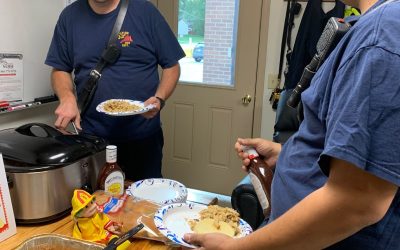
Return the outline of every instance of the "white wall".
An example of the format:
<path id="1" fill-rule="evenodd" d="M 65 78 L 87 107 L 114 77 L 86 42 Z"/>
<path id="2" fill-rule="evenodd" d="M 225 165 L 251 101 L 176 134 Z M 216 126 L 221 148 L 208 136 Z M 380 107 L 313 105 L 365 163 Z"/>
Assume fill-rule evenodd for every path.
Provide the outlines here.
<path id="1" fill-rule="evenodd" d="M 268 74 L 278 74 L 279 62 L 282 34 L 286 11 L 287 1 L 279 0 L 271 0 L 270 15 L 268 35 L 268 41 L 266 66 L 265 77 L 264 95 L 263 102 L 261 138 L 272 139 L 273 129 L 275 118 L 275 113 L 272 109 L 269 99 L 271 91 L 268 87 Z M 306 4 L 307 3 L 301 3 L 302 6 L 301 11 L 295 19 L 295 25 L 292 32 L 292 49 L 301 20 Z M 323 9 L 326 11 L 334 7 L 334 3 L 323 3 Z"/>
<path id="2" fill-rule="evenodd" d="M 0 20 L 1 24 L 0 47 L 0 52 L 17 52 L 23 54 L 24 80 L 24 101 L 31 101 L 36 97 L 46 96 L 53 93 L 50 83 L 50 67 L 43 65 L 51 39 L 56 21 L 61 11 L 65 5 L 65 0 L 0 0 Z M 34 122 L 46 123 L 50 125 L 54 124 L 54 111 L 56 103 L 44 104 L 37 107 L 0 114 L 0 129 L 16 127 L 23 124 Z"/>
<path id="3" fill-rule="evenodd" d="M 45 65 L 44 62 L 53 33 L 54 27 L 59 15 L 65 4 L 65 0 L 0 0 L 0 22 L 1 26 L 0 47 L 0 53 L 21 53 L 23 56 L 23 101 L 33 101 L 34 98 L 47 96 L 53 93 L 50 84 L 50 72 L 51 68 Z"/>

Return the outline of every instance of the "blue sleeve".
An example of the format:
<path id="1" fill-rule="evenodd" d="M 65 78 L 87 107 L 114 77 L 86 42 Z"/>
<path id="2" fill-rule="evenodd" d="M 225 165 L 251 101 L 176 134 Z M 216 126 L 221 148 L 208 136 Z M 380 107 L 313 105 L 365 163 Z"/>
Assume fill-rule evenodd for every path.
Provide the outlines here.
<path id="1" fill-rule="evenodd" d="M 154 44 L 156 52 L 159 65 L 163 68 L 168 68 L 173 66 L 178 63 L 181 58 L 185 57 L 185 54 L 177 39 L 175 35 L 164 18 L 158 10 L 149 2 L 149 3 L 154 20 L 156 20 L 153 29 L 153 34 Z"/>
<path id="2" fill-rule="evenodd" d="M 73 68 L 73 63 L 70 56 L 68 48 L 69 41 L 68 43 L 66 12 L 64 10 L 59 18 L 56 25 L 51 43 L 49 49 L 45 62 L 45 64 L 51 66 L 56 69 L 68 72 L 72 72 Z"/>
<path id="3" fill-rule="evenodd" d="M 400 56 L 376 46 L 371 46 L 360 50 L 338 70 L 332 88 L 332 94 L 326 121 L 326 135 L 325 148 L 322 154 L 322 159 L 326 156 L 341 159 L 351 163 L 362 169 L 390 182 L 400 186 L 400 86 L 399 82 L 400 76 Z M 327 166 L 321 165 L 321 167 L 325 172 Z"/>

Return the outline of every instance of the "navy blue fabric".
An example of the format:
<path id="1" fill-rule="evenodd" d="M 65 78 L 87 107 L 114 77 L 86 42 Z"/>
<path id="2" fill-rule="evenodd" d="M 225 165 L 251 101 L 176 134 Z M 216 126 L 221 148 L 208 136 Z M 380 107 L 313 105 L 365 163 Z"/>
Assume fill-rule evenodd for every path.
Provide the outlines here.
<path id="1" fill-rule="evenodd" d="M 131 140 L 131 141 L 122 143 L 110 141 L 110 144 L 117 145 L 117 159 L 119 165 L 125 174 L 125 179 L 135 182 L 141 180 L 151 178 L 163 178 L 161 169 L 162 163 L 162 157 L 163 155 L 162 150 L 164 143 L 163 133 L 161 129 L 151 136 L 144 139 Z"/>
<path id="2" fill-rule="evenodd" d="M 400 30 L 400 0 L 379 7 L 384 1 L 380 1 L 355 24 L 338 45 L 315 76 L 309 88 L 302 95 L 305 119 L 300 126 L 299 131 L 286 142 L 279 157 L 272 187 L 272 208 L 271 221 L 277 218 L 309 194 L 324 185 L 329 174 L 329 162 L 331 158 L 342 159 L 378 177 L 386 180 L 398 186 L 400 185 Z M 400 195 L 398 191 L 385 217 L 379 222 L 330 247 L 330 249 L 400 249 L 399 239 L 400 233 Z"/>
<path id="3" fill-rule="evenodd" d="M 154 95 L 159 84 L 158 65 L 165 69 L 177 64 L 179 60 L 185 55 L 176 38 L 165 20 L 159 12 L 148 0 L 130 0 L 127 13 L 119 35 L 118 44 L 122 49 L 120 57 L 116 63 L 104 69 L 92 102 L 82 121 L 82 126 L 85 133 L 92 134 L 116 141 L 123 141 L 148 137 L 160 130 L 160 119 L 159 115 L 152 119 L 146 119 L 139 115 L 124 117 L 113 117 L 97 112 L 95 109 L 98 104 L 109 99 L 120 98 L 144 101 Z M 90 7 L 87 0 L 79 0 L 64 9 L 59 18 L 45 63 L 57 69 L 74 73 L 77 92 L 79 93 L 89 77 L 90 70 L 94 68 L 106 46 L 118 13 L 119 8 L 107 14 L 101 15 L 95 13 Z"/>

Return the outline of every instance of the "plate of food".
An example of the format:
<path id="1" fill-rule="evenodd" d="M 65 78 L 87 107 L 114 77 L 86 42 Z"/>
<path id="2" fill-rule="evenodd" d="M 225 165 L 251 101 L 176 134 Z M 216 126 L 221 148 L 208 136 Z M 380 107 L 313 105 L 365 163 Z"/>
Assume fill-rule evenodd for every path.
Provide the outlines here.
<path id="1" fill-rule="evenodd" d="M 137 199 L 142 200 L 149 200 L 162 205 L 174 203 L 182 203 L 186 202 L 187 194 L 188 194 L 187 189 L 184 185 L 177 181 L 168 179 L 160 178 L 153 178 L 149 179 L 146 179 L 135 182 L 128 187 L 126 191 L 127 194 Z"/>
<path id="2" fill-rule="evenodd" d="M 192 248 L 196 248 L 197 247 L 184 241 L 183 238 L 184 234 L 189 233 L 211 233 L 216 232 L 225 234 L 234 237 L 242 237 L 251 233 L 252 229 L 250 225 L 242 219 L 239 218 L 239 214 L 231 208 L 223 207 L 216 205 L 207 206 L 205 205 L 189 203 L 174 203 L 176 204 L 165 205 L 156 212 L 154 216 L 154 221 L 157 228 L 162 234 L 175 243 L 184 246 Z"/>
<path id="3" fill-rule="evenodd" d="M 97 111 L 108 115 L 115 116 L 127 116 L 141 114 L 147 112 L 155 107 L 155 106 L 151 104 L 146 106 L 145 106 L 143 102 L 139 101 L 132 100 L 126 99 L 109 99 L 99 104 L 96 108 Z"/>

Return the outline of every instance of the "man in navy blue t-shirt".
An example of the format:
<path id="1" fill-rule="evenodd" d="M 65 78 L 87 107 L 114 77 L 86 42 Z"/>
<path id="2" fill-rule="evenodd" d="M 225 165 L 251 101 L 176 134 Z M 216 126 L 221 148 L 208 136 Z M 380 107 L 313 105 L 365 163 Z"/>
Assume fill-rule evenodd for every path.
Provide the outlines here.
<path id="1" fill-rule="evenodd" d="M 242 250 L 249 249 L 303 249 L 396 250 L 400 249 L 400 132 L 400 0 L 346 0 L 345 3 L 360 9 L 363 14 L 357 22 L 343 38 L 318 71 L 309 88 L 301 95 L 304 108 L 304 119 L 298 131 L 283 145 L 261 139 L 239 139 L 235 146 L 246 167 L 249 163 L 248 155 L 242 152 L 242 145 L 254 146 L 269 165 L 276 166 L 271 193 L 271 215 L 268 224 L 246 237 L 234 239 L 215 234 L 198 235 L 189 233 L 184 239 L 207 250 L 216 249 Z"/>
<path id="2" fill-rule="evenodd" d="M 118 36 L 117 44 L 121 51 L 121 55 L 114 64 L 106 66 L 99 81 L 91 103 L 83 117 L 80 117 L 75 91 L 79 95 L 89 77 L 90 70 L 94 69 L 108 43 L 109 38 L 121 5 L 122 1 L 118 0 L 78 0 L 64 9 L 61 14 L 55 28 L 53 37 L 45 63 L 53 68 L 51 76 L 53 89 L 59 98 L 60 103 L 55 112 L 57 118 L 54 126 L 64 130 L 71 121 L 84 133 L 102 137 L 118 147 L 118 162 L 125 172 L 127 178 L 134 181 L 139 179 L 161 177 L 161 167 L 163 139 L 159 113 L 165 101 L 172 93 L 179 78 L 180 72 L 179 60 L 185 55 L 176 38 L 164 18 L 150 2 L 145 0 L 130 0 L 125 18 Z M 96 106 L 100 103 L 110 99 L 128 99 L 142 101 L 147 105 L 152 104 L 156 107 L 143 115 L 124 116 L 110 116 L 96 111 Z M 162 76 L 159 80 L 158 65 L 162 67 Z"/>

